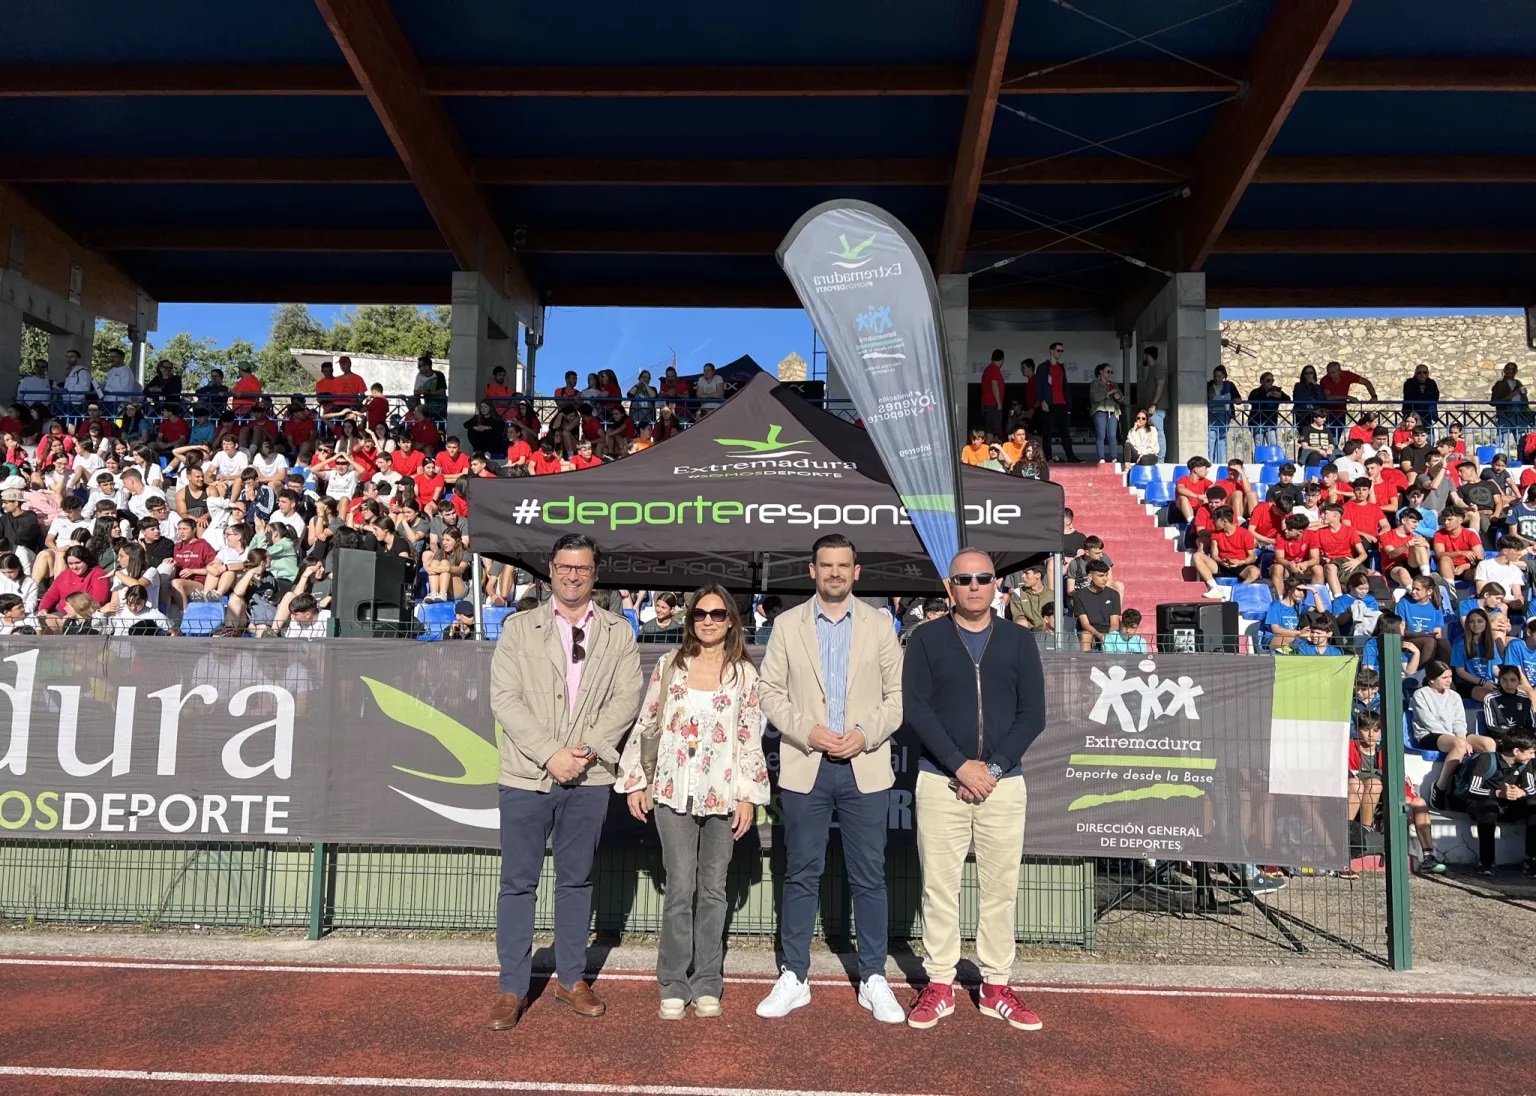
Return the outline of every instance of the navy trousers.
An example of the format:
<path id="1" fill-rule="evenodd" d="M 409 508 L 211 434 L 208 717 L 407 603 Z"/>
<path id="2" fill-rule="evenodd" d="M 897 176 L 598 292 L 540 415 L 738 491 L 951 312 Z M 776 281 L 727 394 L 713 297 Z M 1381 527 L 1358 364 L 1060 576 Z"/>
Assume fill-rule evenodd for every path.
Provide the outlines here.
<path id="1" fill-rule="evenodd" d="M 833 812 L 839 822 L 856 929 L 860 980 L 885 972 L 888 931 L 888 906 L 884 865 L 887 836 L 888 790 L 864 794 L 858 789 L 851 764 L 823 757 L 811 792 L 781 792 L 787 862 L 779 932 L 784 966 L 803 980 L 808 976 L 812 939 Z"/>
<path id="2" fill-rule="evenodd" d="M 500 974 L 500 992 L 527 996 L 530 981 L 536 893 L 546 847 L 551 837 L 555 874 L 555 951 L 557 979 L 566 989 L 586 977 L 586 949 L 590 928 L 592 897 L 591 871 L 612 789 L 609 785 L 555 786 L 548 793 L 499 786 L 499 800 L 502 856 L 496 937 Z"/>

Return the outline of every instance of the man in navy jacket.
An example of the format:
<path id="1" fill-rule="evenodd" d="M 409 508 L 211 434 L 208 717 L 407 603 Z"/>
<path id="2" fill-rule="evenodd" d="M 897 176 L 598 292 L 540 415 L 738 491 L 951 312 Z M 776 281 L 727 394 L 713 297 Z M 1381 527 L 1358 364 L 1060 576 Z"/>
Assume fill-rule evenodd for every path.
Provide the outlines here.
<path id="1" fill-rule="evenodd" d="M 904 716 L 923 745 L 915 794 L 917 841 L 923 876 L 923 940 L 928 981 L 907 1019 L 913 1028 L 928 1029 L 954 1010 L 954 979 L 960 951 L 959 897 L 965 857 L 973 842 L 981 894 L 976 956 L 984 978 L 979 1011 L 1021 1030 L 1038 1030 L 1042 1024 L 1007 985 L 1015 956 L 1014 917 L 1027 805 L 1020 758 L 1045 726 L 1044 672 L 1033 634 L 992 612 L 997 579 L 990 556 L 967 548 L 954 557 L 946 584 L 955 607 L 949 615 L 919 625 L 909 637 L 903 671 Z"/>

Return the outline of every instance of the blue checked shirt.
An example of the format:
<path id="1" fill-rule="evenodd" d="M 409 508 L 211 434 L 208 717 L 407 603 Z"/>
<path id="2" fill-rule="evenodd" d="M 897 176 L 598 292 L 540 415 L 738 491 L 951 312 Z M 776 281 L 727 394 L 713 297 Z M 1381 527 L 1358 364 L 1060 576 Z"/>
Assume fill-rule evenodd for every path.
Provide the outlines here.
<path id="1" fill-rule="evenodd" d="M 852 605 L 848 605 L 840 619 L 832 620 L 824 612 L 818 599 L 815 604 L 815 622 L 824 689 L 826 698 L 829 729 L 838 734 L 843 734 L 853 618 Z"/>

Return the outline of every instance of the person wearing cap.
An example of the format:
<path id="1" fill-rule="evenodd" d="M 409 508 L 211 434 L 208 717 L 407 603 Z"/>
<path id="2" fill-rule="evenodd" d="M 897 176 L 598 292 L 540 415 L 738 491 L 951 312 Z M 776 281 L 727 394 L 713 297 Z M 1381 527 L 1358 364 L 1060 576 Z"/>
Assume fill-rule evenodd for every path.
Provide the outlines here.
<path id="1" fill-rule="evenodd" d="M 8 487 L 0 492 L 0 538 L 9 542 L 13 550 L 21 554 L 24 562 L 29 564 L 44 545 L 44 533 L 36 514 L 24 508 L 25 492 L 19 487 Z M 11 482 L 20 477 L 9 477 L 7 483 Z"/>
<path id="2" fill-rule="evenodd" d="M 231 401 L 231 408 L 237 416 L 248 416 L 255 406 L 259 395 L 264 389 L 261 381 L 256 377 L 253 365 L 248 362 L 241 362 L 238 368 L 239 375 L 232 389 L 234 397 Z"/>
<path id="3" fill-rule="evenodd" d="M 471 601 L 460 600 L 454 606 L 455 620 L 444 630 L 442 638 L 446 640 L 472 640 L 477 638 L 474 607 Z"/>

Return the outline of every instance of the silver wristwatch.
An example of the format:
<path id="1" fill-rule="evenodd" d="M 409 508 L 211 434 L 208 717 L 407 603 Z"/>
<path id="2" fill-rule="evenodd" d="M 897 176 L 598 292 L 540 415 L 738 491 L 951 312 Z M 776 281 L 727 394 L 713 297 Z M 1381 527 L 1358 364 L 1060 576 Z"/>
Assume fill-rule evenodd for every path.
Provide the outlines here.
<path id="1" fill-rule="evenodd" d="M 1003 774 L 1003 770 L 1001 766 L 996 763 L 989 763 L 986 767 L 989 774 L 995 779 L 999 779 Z"/>

